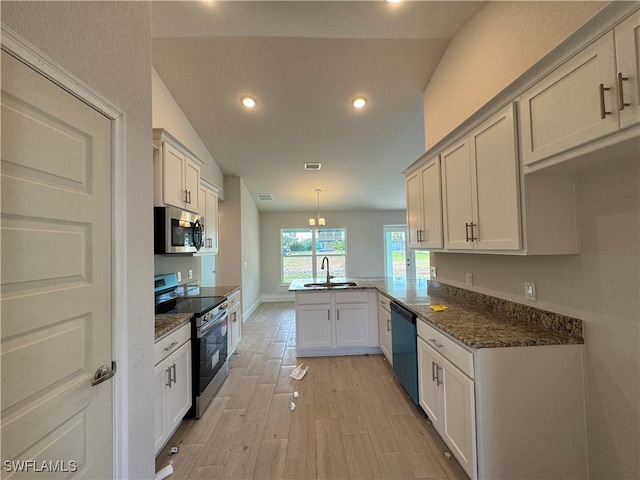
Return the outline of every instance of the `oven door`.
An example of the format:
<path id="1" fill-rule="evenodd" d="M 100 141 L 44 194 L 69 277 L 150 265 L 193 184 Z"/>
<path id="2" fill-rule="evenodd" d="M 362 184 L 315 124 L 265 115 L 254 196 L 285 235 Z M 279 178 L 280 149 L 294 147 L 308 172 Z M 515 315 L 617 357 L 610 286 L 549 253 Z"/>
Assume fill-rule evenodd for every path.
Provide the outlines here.
<path id="1" fill-rule="evenodd" d="M 224 364 L 227 358 L 227 313 L 225 309 L 224 314 L 211 320 L 197 329 L 197 344 L 198 350 L 195 352 L 198 357 L 198 363 L 193 365 L 199 369 L 197 373 L 198 383 L 197 387 L 199 395 L 203 392 Z"/>

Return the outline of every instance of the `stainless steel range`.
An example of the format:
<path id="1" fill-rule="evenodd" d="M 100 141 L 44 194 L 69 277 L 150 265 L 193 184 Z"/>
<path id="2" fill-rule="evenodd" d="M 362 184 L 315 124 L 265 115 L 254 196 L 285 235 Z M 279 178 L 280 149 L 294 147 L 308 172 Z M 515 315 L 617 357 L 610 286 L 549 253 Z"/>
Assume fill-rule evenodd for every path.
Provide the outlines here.
<path id="1" fill-rule="evenodd" d="M 192 407 L 186 416 L 199 418 L 205 410 L 228 375 L 227 334 L 227 300 L 225 296 L 203 297 L 179 296 L 177 278 L 175 274 L 155 276 L 156 313 L 193 313 L 191 341 L 192 351 L 192 384 L 193 398 Z"/>

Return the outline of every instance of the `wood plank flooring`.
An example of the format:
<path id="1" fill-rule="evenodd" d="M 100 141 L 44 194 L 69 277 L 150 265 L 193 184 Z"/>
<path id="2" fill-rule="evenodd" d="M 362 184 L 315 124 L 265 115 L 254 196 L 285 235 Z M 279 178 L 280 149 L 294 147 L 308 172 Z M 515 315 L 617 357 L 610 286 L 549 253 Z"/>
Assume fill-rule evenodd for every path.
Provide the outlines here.
<path id="1" fill-rule="evenodd" d="M 173 479 L 455 479 L 468 480 L 454 458 L 445 458 L 446 447 L 420 409 L 413 404 L 395 378 L 383 355 L 295 358 L 295 312 L 293 303 L 269 303 L 261 305 L 243 325 L 242 339 L 230 362 L 230 374 L 200 420 L 186 420 L 156 459 L 156 472 L 173 460 Z M 300 363 L 310 366 L 307 375 L 299 382 L 288 375 Z M 179 447 L 179 453 L 169 456 L 168 449 L 174 445 Z M 293 391 L 298 391 L 299 398 L 293 398 Z M 290 409 L 291 402 L 295 402 L 295 410 Z"/>

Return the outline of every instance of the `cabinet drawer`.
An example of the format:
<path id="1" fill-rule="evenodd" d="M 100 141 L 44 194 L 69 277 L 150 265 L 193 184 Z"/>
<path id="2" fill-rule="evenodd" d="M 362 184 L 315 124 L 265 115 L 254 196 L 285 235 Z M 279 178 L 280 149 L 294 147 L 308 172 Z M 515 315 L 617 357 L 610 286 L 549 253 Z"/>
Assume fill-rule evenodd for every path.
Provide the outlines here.
<path id="1" fill-rule="evenodd" d="M 191 333 L 191 322 L 188 322 L 171 334 L 155 343 L 154 350 L 154 365 L 156 365 L 169 355 L 178 349 L 183 344 L 190 339 Z"/>
<path id="2" fill-rule="evenodd" d="M 434 348 L 468 376 L 474 379 L 473 357 L 473 353 L 469 351 L 461 345 L 447 336 L 442 332 L 423 321 L 417 320 L 417 326 L 418 336 Z"/>
<path id="3" fill-rule="evenodd" d="M 231 309 L 237 305 L 240 301 L 240 291 L 237 291 L 227 297 L 228 309 Z"/>
<path id="4" fill-rule="evenodd" d="M 327 304 L 329 304 L 331 300 L 331 294 L 328 292 L 323 292 L 319 293 L 298 293 L 296 296 L 297 304 L 300 305 Z"/>
<path id="5" fill-rule="evenodd" d="M 368 303 L 368 292 L 361 290 L 362 291 L 344 292 L 335 292 L 335 299 L 336 303 Z"/>
<path id="6" fill-rule="evenodd" d="M 384 295 L 383 295 L 379 293 L 378 296 L 378 305 L 384 309 L 388 312 L 390 312 L 390 299 Z"/>

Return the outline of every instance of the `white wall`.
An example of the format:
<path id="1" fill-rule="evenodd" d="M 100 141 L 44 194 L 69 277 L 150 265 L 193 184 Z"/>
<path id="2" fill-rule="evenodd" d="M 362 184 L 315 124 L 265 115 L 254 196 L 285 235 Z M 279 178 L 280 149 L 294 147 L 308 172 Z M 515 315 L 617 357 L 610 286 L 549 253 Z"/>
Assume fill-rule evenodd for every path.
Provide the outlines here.
<path id="1" fill-rule="evenodd" d="M 536 282 L 538 307 L 583 319 L 585 337 L 590 478 L 628 479 L 637 478 L 640 471 L 640 286 L 640 198 L 638 158 L 630 158 L 627 162 L 578 175 L 581 251 L 580 255 L 536 257 L 435 253 L 430 261 L 438 268 L 438 280 L 465 288 L 465 272 L 473 272 L 474 290 L 523 303 L 524 280 Z M 425 93 L 425 123 L 427 143 L 433 145 L 508 84 L 601 7 L 600 3 L 580 2 L 506 3 L 498 2 L 485 6 L 451 44 Z"/>
<path id="2" fill-rule="evenodd" d="M 151 156 L 151 64 L 150 3 L 141 2 L 1 2 L 2 22 L 126 113 L 125 129 L 127 229 L 130 234 L 126 241 L 127 264 L 126 281 L 126 319 L 119 320 L 126 327 L 125 336 L 135 340 L 128 342 L 128 364 L 119 366 L 119 375 L 126 375 L 126 405 L 120 405 L 128 416 L 119 420 L 126 432 L 128 443 L 128 464 L 124 466 L 129 479 L 154 478 L 154 460 L 153 417 L 153 409 L 149 407 L 149 392 L 153 390 L 153 354 L 154 320 L 152 279 L 153 273 L 153 236 Z"/>
<path id="3" fill-rule="evenodd" d="M 218 285 L 242 285 L 242 293 L 243 315 L 245 320 L 260 303 L 260 254 L 259 243 L 260 221 L 258 209 L 241 178 L 233 176 L 226 176 L 225 181 L 226 200 L 220 203 L 220 252 L 216 274 Z"/>
<path id="4" fill-rule="evenodd" d="M 600 10 L 609 2 L 562 1 L 540 2 L 501 1 L 487 3 L 463 28 L 450 43 L 424 92 L 425 142 L 427 150 L 444 137 L 514 80 Z"/>
<path id="5" fill-rule="evenodd" d="M 406 224 L 406 212 L 402 211 L 376 211 L 322 212 L 327 221 L 327 228 L 347 228 L 347 276 L 356 278 L 377 277 L 384 277 L 384 225 Z M 260 237 L 262 296 L 265 301 L 294 298 L 288 291 L 288 285 L 284 286 L 280 285 L 281 261 L 281 228 L 308 228 L 308 219 L 315 216 L 317 212 L 288 212 L 286 213 L 261 213 L 260 218 Z"/>
<path id="6" fill-rule="evenodd" d="M 152 102 L 153 114 L 152 118 L 153 128 L 162 128 L 166 130 L 177 139 L 205 163 L 201 168 L 201 176 L 220 189 L 219 197 L 224 199 L 224 180 L 222 172 L 206 148 L 195 130 L 156 71 L 152 68 Z"/>

